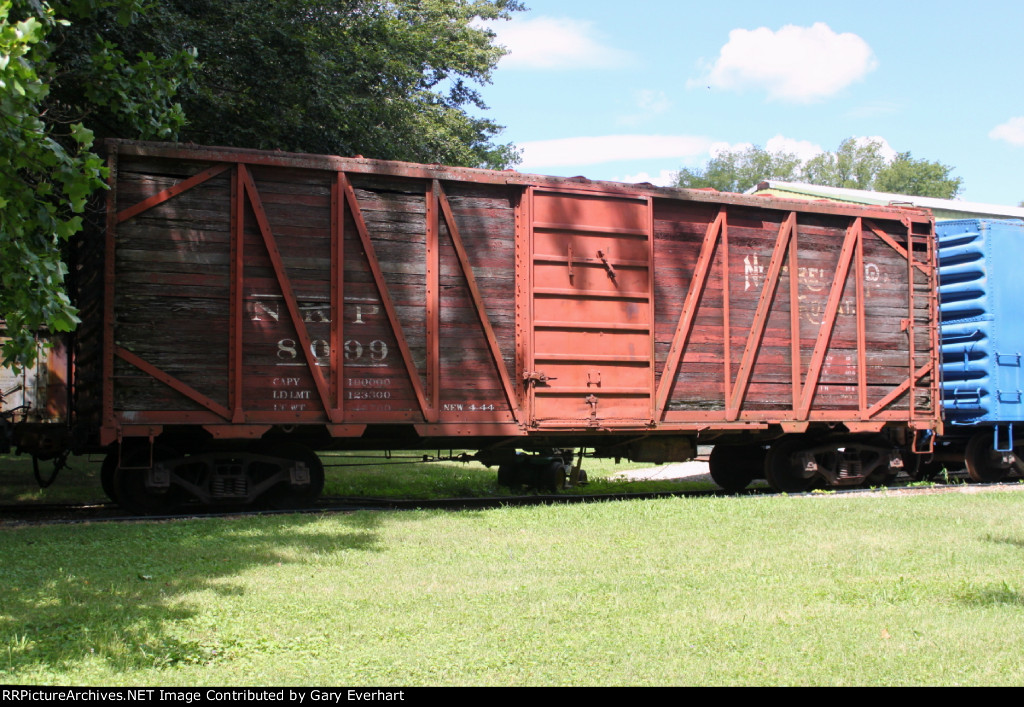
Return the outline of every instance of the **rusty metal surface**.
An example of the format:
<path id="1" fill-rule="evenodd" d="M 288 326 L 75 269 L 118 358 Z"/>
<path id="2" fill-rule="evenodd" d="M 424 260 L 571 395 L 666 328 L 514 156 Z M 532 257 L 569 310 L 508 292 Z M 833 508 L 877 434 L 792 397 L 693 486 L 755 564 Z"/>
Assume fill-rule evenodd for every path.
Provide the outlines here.
<path id="1" fill-rule="evenodd" d="M 640 195 L 628 199 L 619 194 L 581 193 L 534 188 L 529 191 L 531 221 L 530 246 L 533 254 L 531 270 L 521 275 L 529 279 L 532 298 L 527 327 L 533 331 L 528 368 L 538 376 L 530 385 L 530 418 L 537 427 L 563 426 L 586 427 L 645 427 L 653 420 L 652 398 L 654 354 L 651 199 Z"/>
<path id="2" fill-rule="evenodd" d="M 411 423 L 422 436 L 522 436 L 560 430 L 657 432 L 781 428 L 796 432 L 815 422 L 842 423 L 863 432 L 891 423 L 927 429 L 938 425 L 932 223 L 926 211 L 772 199 L 371 160 L 113 141 L 106 241 L 102 404 L 103 440 L 169 425 L 201 425 L 218 438 L 250 438 L 274 425 L 317 424 L 336 436 L 359 436 L 368 425 Z"/>

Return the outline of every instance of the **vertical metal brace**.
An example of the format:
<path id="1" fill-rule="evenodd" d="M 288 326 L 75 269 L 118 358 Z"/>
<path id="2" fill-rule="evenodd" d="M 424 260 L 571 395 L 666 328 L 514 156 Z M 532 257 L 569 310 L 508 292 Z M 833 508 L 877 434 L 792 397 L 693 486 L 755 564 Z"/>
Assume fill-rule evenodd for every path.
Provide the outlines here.
<path id="1" fill-rule="evenodd" d="M 107 159 L 108 175 L 108 187 L 106 201 L 106 224 L 104 244 L 103 306 L 102 357 L 102 390 L 101 394 L 102 424 L 105 428 L 113 428 L 116 424 L 113 402 L 114 395 L 113 374 L 114 370 L 115 316 L 114 306 L 115 288 L 115 238 L 118 221 L 116 217 L 117 202 L 118 144 L 110 144 L 110 152 Z M 116 432 L 120 438 L 120 429 Z"/>
<path id="2" fill-rule="evenodd" d="M 728 228 L 727 223 L 723 221 L 720 235 L 721 241 L 722 286 L 723 356 L 723 401 L 726 407 L 729 402 L 732 376 L 731 375 L 731 330 L 730 281 Z"/>
<path id="3" fill-rule="evenodd" d="M 916 391 L 916 381 L 913 375 L 917 363 L 915 349 L 916 345 L 915 322 L 915 312 L 916 304 L 915 300 L 913 244 L 913 223 L 905 221 L 907 237 L 907 275 L 909 287 L 908 296 L 909 309 L 907 322 L 908 348 L 908 374 L 910 378 L 910 384 L 908 390 L 908 411 L 911 419 L 915 419 Z"/>
<path id="4" fill-rule="evenodd" d="M 245 419 L 243 392 L 243 355 L 244 285 L 244 197 L 238 167 L 231 174 L 230 255 L 230 293 L 229 382 L 229 405 L 232 411 L 231 421 L 236 424 L 244 423 Z"/>
<path id="5" fill-rule="evenodd" d="M 344 343 L 344 300 L 345 200 L 343 194 L 345 176 L 343 172 L 338 172 L 331 186 L 331 218 L 332 222 L 331 235 L 332 242 L 331 277 L 331 367 L 334 407 L 339 421 L 344 421 L 344 358 L 342 354 Z"/>
<path id="6" fill-rule="evenodd" d="M 800 397 L 802 376 L 801 355 L 802 351 L 801 342 L 801 324 L 800 317 L 798 252 L 799 254 L 798 230 L 795 223 L 790 235 L 789 256 L 790 318 L 791 353 L 792 387 L 792 399 L 793 409 L 796 409 Z"/>
<path id="7" fill-rule="evenodd" d="M 867 385 L 867 356 L 865 294 L 864 240 L 863 227 L 857 230 L 855 253 L 855 297 L 857 336 L 858 416 L 863 420 L 868 417 Z"/>
<path id="8" fill-rule="evenodd" d="M 440 186 L 438 180 L 432 180 L 426 191 L 426 231 L 425 256 L 426 260 L 425 309 L 426 375 L 428 408 L 425 412 L 428 422 L 437 422 L 441 387 L 440 378 L 440 260 L 439 235 L 440 224 L 439 213 Z"/>
<path id="9" fill-rule="evenodd" d="M 518 196 L 515 211 L 515 278 L 515 321 L 516 325 L 515 348 L 515 371 L 534 371 L 533 360 L 534 337 L 532 291 L 532 207 L 534 187 L 526 187 Z M 534 422 L 534 393 L 529 385 L 515 388 L 521 408 L 527 410 L 531 421 Z"/>

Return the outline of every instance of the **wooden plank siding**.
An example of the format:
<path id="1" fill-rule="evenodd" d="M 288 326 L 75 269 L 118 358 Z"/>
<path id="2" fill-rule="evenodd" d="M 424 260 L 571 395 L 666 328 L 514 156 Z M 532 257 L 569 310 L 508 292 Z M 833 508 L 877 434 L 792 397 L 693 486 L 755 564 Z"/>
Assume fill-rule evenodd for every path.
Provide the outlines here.
<path id="1" fill-rule="evenodd" d="M 251 436 L 271 425 L 316 424 L 339 438 L 361 434 L 366 425 L 404 424 L 429 437 L 538 435 L 559 432 L 651 433 L 824 422 L 866 429 L 892 423 L 927 430 L 938 426 L 932 220 L 925 211 L 889 208 L 864 208 L 359 159 L 112 141 L 105 294 L 88 299 L 90 331 L 106 330 L 101 352 L 78 351 L 104 361 L 85 366 L 81 410 L 102 410 L 103 438 L 111 442 L 128 426 L 205 425 L 221 436 Z"/>

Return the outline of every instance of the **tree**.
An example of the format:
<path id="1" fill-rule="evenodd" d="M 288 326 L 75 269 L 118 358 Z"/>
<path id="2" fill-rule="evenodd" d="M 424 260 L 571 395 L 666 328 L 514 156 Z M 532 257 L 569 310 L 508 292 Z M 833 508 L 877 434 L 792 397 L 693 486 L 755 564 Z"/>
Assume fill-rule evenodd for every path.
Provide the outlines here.
<path id="1" fill-rule="evenodd" d="M 910 151 L 898 154 L 894 160 L 880 170 L 873 187 L 878 191 L 946 199 L 950 199 L 958 195 L 962 182 L 962 178 L 949 176 L 953 168 L 937 162 L 912 159 Z"/>
<path id="2" fill-rule="evenodd" d="M 95 134 L 81 121 L 97 112 L 112 113 L 144 135 L 171 135 L 182 116 L 171 100 L 176 86 L 156 80 L 164 65 L 152 55 L 129 59 L 114 47 L 97 39 L 71 63 L 59 63 L 53 58 L 73 20 L 102 15 L 129 24 L 144 0 L 0 0 L 0 318 L 5 322 L 8 339 L 2 347 L 0 358 L 5 365 L 32 365 L 35 355 L 34 334 L 44 325 L 55 331 L 70 331 L 79 320 L 62 284 L 68 271 L 61 258 L 60 245 L 82 228 L 87 199 L 92 192 L 104 185 L 105 170 L 99 157 L 91 151 Z M 61 87 L 79 83 L 86 97 L 80 103 L 68 103 L 62 96 Z M 185 66 L 186 54 L 171 62 Z"/>
<path id="3" fill-rule="evenodd" d="M 473 84 L 485 83 L 505 50 L 493 44 L 494 34 L 475 21 L 506 18 L 523 6 L 516 0 L 281 0 L 256 4 L 248 0 L 164 0 L 150 12 L 129 42 L 149 49 L 154 36 L 164 48 L 195 47 L 200 61 L 194 84 L 181 92 L 188 123 L 180 138 L 197 143 L 450 164 L 504 168 L 519 161 L 514 147 L 494 142 L 502 127 L 471 112 L 486 108 Z"/>
<path id="4" fill-rule="evenodd" d="M 882 143 L 873 140 L 859 141 L 853 138 L 847 138 L 834 153 L 828 152 L 819 154 L 807 161 L 803 168 L 800 180 L 817 185 L 870 190 L 879 172 L 885 165 L 885 160 L 881 153 Z"/>
<path id="5" fill-rule="evenodd" d="M 61 244 L 82 228 L 89 195 L 104 185 L 105 169 L 93 149 L 94 141 L 108 137 L 184 140 L 211 144 L 503 168 L 519 161 L 514 146 L 493 141 L 501 127 L 469 111 L 486 108 L 471 84 L 486 82 L 504 50 L 493 44 L 494 34 L 473 21 L 504 18 L 523 7 L 518 0 L 278 0 L 263 3 L 229 0 L 0 0 L 0 315 L 10 339 L 0 351 L 3 364 L 31 365 L 35 356 L 34 335 L 43 325 L 64 332 L 77 324 L 76 312 L 63 288 L 66 268 L 60 257 Z"/>
<path id="6" fill-rule="evenodd" d="M 681 169 L 676 184 L 683 187 L 710 187 L 723 191 L 746 191 L 762 180 L 800 181 L 818 185 L 900 193 L 906 195 L 952 198 L 958 194 L 963 180 L 950 176 L 952 168 L 937 162 L 912 159 L 910 152 L 900 153 L 888 164 L 882 153 L 882 142 L 875 140 L 859 140 L 851 138 L 843 141 L 835 152 L 823 152 L 802 163 L 795 155 L 782 152 L 769 152 L 759 147 L 720 153 L 710 160 L 703 170 Z"/>
<path id="7" fill-rule="evenodd" d="M 743 150 L 722 152 L 711 159 L 703 170 L 689 170 L 684 168 L 678 173 L 677 186 L 689 188 L 712 188 L 719 191 L 744 192 L 765 179 L 793 180 L 801 165 L 800 159 L 795 155 L 782 152 L 769 152 L 757 146 L 753 146 Z"/>

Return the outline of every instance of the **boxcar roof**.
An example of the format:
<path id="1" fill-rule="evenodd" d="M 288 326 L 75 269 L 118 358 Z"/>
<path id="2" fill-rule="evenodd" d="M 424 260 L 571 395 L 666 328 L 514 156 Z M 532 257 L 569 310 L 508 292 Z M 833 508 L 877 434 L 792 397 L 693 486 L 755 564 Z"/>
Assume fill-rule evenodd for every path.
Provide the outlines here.
<path id="1" fill-rule="evenodd" d="M 827 200 L 809 201 L 805 199 L 721 192 L 714 190 L 660 187 L 647 183 L 627 183 L 590 180 L 584 177 L 561 177 L 523 173 L 513 170 L 495 170 L 372 159 L 361 157 L 347 157 L 177 143 L 108 139 L 105 143 L 109 153 L 176 159 L 191 159 L 212 162 L 226 162 L 424 179 L 526 187 L 533 186 L 564 190 L 595 191 L 712 203 L 733 204 L 760 208 L 817 213 L 930 221 L 933 216 L 928 209 L 904 205 L 894 206 L 845 204 Z"/>

